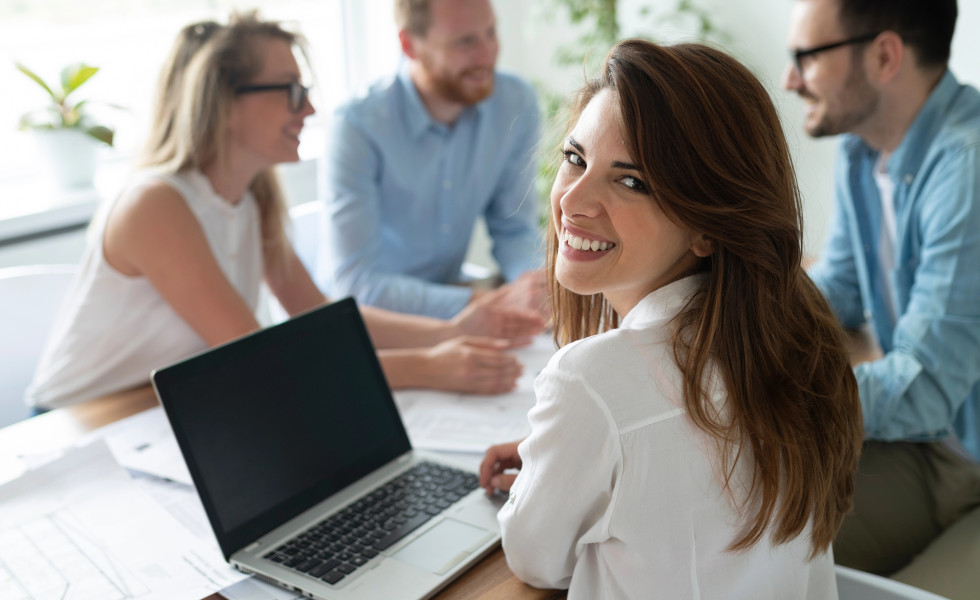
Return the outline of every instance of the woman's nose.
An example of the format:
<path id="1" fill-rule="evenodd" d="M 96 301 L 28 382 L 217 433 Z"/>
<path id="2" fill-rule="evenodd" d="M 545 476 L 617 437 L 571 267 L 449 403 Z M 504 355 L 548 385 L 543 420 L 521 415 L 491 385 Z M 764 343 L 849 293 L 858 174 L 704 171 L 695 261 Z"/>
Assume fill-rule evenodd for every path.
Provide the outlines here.
<path id="1" fill-rule="evenodd" d="M 563 214 L 569 216 L 575 216 L 594 217 L 601 213 L 601 198 L 598 183 L 590 174 L 587 173 L 577 179 L 562 186 L 558 190 L 560 207 Z"/>

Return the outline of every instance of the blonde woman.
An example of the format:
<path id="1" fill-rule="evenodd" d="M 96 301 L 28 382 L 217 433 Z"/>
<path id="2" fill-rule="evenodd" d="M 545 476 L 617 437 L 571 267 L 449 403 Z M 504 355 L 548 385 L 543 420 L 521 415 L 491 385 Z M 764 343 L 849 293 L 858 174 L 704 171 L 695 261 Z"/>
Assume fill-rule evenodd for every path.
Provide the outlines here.
<path id="1" fill-rule="evenodd" d="M 302 46 L 299 36 L 278 25 L 249 14 L 233 16 L 227 26 L 201 22 L 183 30 L 161 75 L 154 129 L 141 159 L 142 173 L 93 226 L 91 244 L 27 396 L 30 403 L 45 410 L 146 383 L 151 370 L 259 328 L 254 312 L 263 280 L 291 316 L 327 302 L 308 275 L 286 238 L 284 200 L 272 168 L 278 163 L 295 161 L 305 117 L 314 114 L 293 49 Z M 363 315 L 392 387 L 427 387 L 477 393 L 498 393 L 511 389 L 522 368 L 513 356 L 502 352 L 517 340 L 541 330 L 541 319 L 531 313 L 495 309 L 491 298 L 449 322 L 364 308 Z M 344 340 L 322 340 L 329 345 Z"/>

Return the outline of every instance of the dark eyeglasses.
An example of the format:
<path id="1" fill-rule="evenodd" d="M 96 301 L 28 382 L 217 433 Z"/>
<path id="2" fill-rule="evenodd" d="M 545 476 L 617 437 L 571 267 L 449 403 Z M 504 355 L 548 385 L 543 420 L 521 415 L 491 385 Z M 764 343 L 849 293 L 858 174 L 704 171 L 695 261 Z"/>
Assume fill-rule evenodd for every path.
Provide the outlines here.
<path id="1" fill-rule="evenodd" d="M 270 91 L 288 91 L 288 106 L 290 111 L 294 113 L 298 113 L 302 111 L 307 101 L 310 89 L 298 82 L 293 82 L 282 84 L 249 85 L 240 87 L 235 90 L 236 95 L 246 94 Z"/>
<path id="2" fill-rule="evenodd" d="M 880 32 L 873 34 L 867 34 L 833 43 L 810 48 L 793 50 L 790 51 L 794 65 L 798 73 L 802 76 L 803 72 L 802 59 L 816 54 L 848 45 L 870 42 L 880 35 Z"/>

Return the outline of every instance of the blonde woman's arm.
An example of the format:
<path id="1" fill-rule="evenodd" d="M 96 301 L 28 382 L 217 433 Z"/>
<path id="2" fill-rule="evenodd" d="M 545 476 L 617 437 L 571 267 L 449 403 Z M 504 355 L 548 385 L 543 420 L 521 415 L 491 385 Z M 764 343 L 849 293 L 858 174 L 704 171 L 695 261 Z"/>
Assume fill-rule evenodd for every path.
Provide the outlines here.
<path id="1" fill-rule="evenodd" d="M 499 306 L 499 300 L 506 291 L 502 289 L 484 295 L 479 301 L 472 304 L 450 321 L 423 316 L 399 313 L 363 305 L 360 309 L 373 342 L 377 348 L 412 348 L 433 346 L 460 336 L 492 337 L 513 340 L 507 344 L 495 343 L 494 346 L 507 347 L 524 344 L 530 337 L 542 331 L 544 324 L 540 316 L 534 311 Z M 288 314 L 295 315 L 328 301 L 316 285 L 291 247 L 286 249 L 285 259 L 267 261 L 265 279 L 270 289 Z"/>
<path id="2" fill-rule="evenodd" d="M 260 328 L 252 311 L 224 275 L 213 254 L 201 226 L 178 192 L 164 183 L 156 182 L 130 191 L 118 201 L 107 221 L 103 250 L 110 265 L 125 276 L 147 278 L 168 305 L 212 347 Z M 391 313 L 380 314 L 372 308 L 364 318 L 377 346 L 407 344 L 414 338 L 417 343 L 433 344 L 433 348 L 416 348 L 380 353 L 382 365 L 392 387 L 424 387 L 473 393 L 497 393 L 511 389 L 520 372 L 520 366 L 514 357 L 500 351 L 509 343 L 492 340 L 460 340 L 438 343 L 455 333 L 451 323 Z M 266 280 L 286 310 L 292 315 L 314 307 L 326 301 L 291 250 L 282 266 L 290 265 L 288 272 L 272 269 L 266 272 Z"/>
<path id="3" fill-rule="evenodd" d="M 164 182 L 154 182 L 130 190 L 121 197 L 108 217 L 103 242 L 104 257 L 115 270 L 127 277 L 146 277 L 167 304 L 210 346 L 217 345 L 258 329 L 259 325 L 252 311 L 227 279 L 213 254 L 200 224 L 180 194 Z"/>
<path id="4" fill-rule="evenodd" d="M 529 330 L 520 315 L 512 316 L 505 312 L 498 318 L 485 312 L 492 307 L 489 303 L 482 312 L 473 311 L 452 322 L 420 316 L 402 314 L 366 306 L 360 307 L 370 336 L 378 351 L 379 358 L 389 383 L 394 388 L 429 388 L 468 393 L 497 394 L 512 390 L 523 369 L 515 357 L 502 351 L 521 341 L 472 336 L 459 337 L 468 328 L 515 327 L 518 332 Z M 268 262 L 266 266 L 266 281 L 270 289 L 291 316 L 324 303 L 328 300 L 319 290 L 292 249 L 287 248 L 285 260 Z M 536 315 L 529 317 L 531 329 L 535 326 Z"/>

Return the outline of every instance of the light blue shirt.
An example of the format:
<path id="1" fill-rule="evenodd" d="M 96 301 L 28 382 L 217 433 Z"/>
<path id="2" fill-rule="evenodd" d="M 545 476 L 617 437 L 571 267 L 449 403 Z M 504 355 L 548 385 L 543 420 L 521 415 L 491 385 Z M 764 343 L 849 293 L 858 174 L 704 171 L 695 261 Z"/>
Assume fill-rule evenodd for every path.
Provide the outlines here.
<path id="1" fill-rule="evenodd" d="M 540 121 L 535 95 L 531 87 L 513 75 L 497 72 L 493 94 L 479 104 L 466 108 L 452 127 L 434 121 L 425 108 L 404 64 L 400 72 L 372 86 L 366 94 L 336 109 L 320 194 L 326 207 L 317 281 L 331 297 L 354 296 L 359 302 L 402 312 L 450 318 L 466 306 L 473 291 L 452 283 L 461 281 L 461 269 L 477 219 L 483 215 L 492 241 L 492 253 L 506 281 L 543 264 L 537 200 L 532 187 L 536 169 L 534 157 L 539 139 Z"/>
<path id="2" fill-rule="evenodd" d="M 882 273 L 878 254 L 881 207 L 873 172 L 879 154 L 856 136 L 844 136 L 836 167 L 836 212 L 823 256 L 810 273 L 844 325 L 854 327 L 870 320 L 885 357 L 856 367 L 866 435 L 870 439 L 923 441 L 942 438 L 953 432 L 972 455 L 980 461 L 980 93 L 971 86 L 960 85 L 947 70 L 886 165 L 893 184 L 896 225 L 895 268 Z M 889 316 L 886 279 L 890 280 L 897 320 Z"/>

